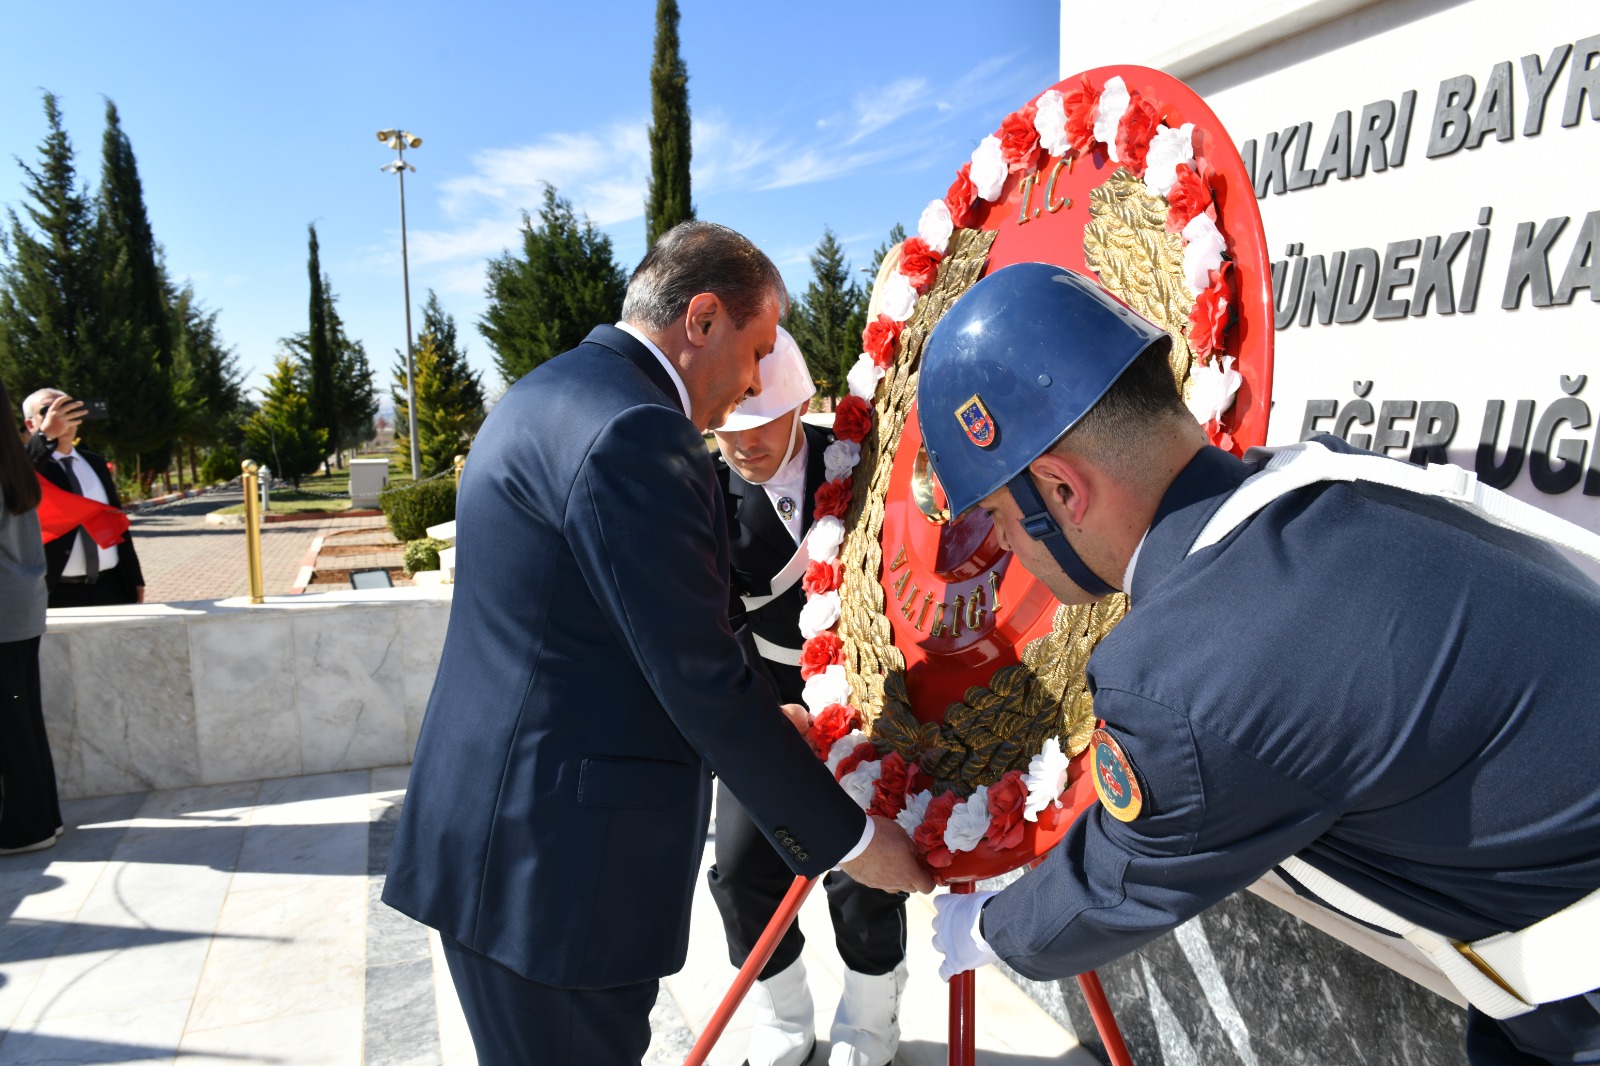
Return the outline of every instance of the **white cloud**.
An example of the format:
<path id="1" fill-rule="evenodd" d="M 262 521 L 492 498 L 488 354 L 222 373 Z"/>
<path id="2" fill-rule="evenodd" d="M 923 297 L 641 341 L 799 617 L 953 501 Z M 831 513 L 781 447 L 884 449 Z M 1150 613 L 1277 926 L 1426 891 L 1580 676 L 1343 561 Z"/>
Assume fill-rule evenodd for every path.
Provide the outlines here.
<path id="1" fill-rule="evenodd" d="M 858 95 L 855 100 L 856 128 L 848 143 L 854 143 L 898 121 L 917 110 L 929 106 L 928 84 L 925 78 L 901 78 L 887 86 Z"/>

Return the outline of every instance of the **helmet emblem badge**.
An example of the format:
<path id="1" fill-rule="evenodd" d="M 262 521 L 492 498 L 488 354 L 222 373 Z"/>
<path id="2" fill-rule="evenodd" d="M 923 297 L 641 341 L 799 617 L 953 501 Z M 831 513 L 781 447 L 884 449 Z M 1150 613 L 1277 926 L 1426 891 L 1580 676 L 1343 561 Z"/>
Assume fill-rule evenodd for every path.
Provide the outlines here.
<path id="1" fill-rule="evenodd" d="M 997 426 L 978 395 L 974 394 L 969 400 L 964 403 L 954 412 L 969 440 L 979 448 L 986 448 L 993 444 L 996 438 Z"/>

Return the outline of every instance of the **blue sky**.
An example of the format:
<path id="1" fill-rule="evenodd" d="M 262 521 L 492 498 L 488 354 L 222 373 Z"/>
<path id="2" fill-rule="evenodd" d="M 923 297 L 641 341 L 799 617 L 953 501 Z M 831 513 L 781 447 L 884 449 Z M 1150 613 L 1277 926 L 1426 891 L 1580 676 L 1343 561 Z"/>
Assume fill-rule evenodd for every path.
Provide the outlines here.
<path id="1" fill-rule="evenodd" d="M 551 3 L 282 2 L 269 4 L 91 2 L 8 6 L 6 59 L 0 66 L 0 205 L 17 206 L 23 197 L 16 157 L 32 163 L 44 134 L 41 90 L 58 94 L 84 182 L 97 183 L 105 96 L 115 100 L 138 159 L 152 223 L 174 277 L 191 279 L 258 386 L 282 336 L 304 329 L 307 313 L 306 224 L 313 221 L 348 331 L 365 343 L 383 387 L 404 337 L 396 180 L 378 170 L 391 156 L 373 134 L 394 125 L 424 137 L 406 187 L 413 305 L 432 287 L 459 323 L 472 363 L 495 385 L 492 355 L 474 326 L 483 309 L 483 264 L 516 242 L 521 210 L 536 211 L 546 180 L 607 231 L 626 270 L 642 255 L 654 0 Z M 927 199 L 942 195 L 955 169 L 1004 114 L 1056 80 L 1059 8 L 1055 1 L 764 4 L 679 0 L 694 127 L 693 190 L 698 214 L 748 233 L 774 257 L 797 292 L 809 281 L 808 253 L 830 225 L 859 269 L 897 220 L 912 228 Z"/>

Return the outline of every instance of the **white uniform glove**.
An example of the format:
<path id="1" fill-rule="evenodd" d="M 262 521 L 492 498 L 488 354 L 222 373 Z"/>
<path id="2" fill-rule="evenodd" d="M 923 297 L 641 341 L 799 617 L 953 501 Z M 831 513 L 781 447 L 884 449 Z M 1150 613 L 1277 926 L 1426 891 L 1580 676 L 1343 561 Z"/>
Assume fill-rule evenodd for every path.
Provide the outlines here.
<path id="1" fill-rule="evenodd" d="M 984 891 L 966 894 L 943 894 L 933 897 L 936 913 L 933 923 L 933 946 L 943 957 L 938 971 L 940 978 L 947 982 L 956 974 L 977 968 L 997 960 L 998 956 L 984 939 L 980 930 L 980 919 L 983 906 L 996 892 Z"/>

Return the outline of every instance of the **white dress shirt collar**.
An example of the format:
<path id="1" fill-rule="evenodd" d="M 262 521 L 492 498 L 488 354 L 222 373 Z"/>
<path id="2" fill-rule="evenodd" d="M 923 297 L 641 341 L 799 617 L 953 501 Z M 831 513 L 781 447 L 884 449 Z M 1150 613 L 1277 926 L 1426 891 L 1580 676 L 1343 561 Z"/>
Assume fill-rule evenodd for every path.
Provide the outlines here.
<path id="1" fill-rule="evenodd" d="M 797 545 L 801 540 L 808 457 L 808 441 L 802 429 L 796 454 L 771 478 L 760 486 L 766 493 L 775 511 Z M 789 498 L 793 505 L 790 515 L 786 518 L 779 504 L 783 498 Z"/>
<path id="2" fill-rule="evenodd" d="M 619 322 L 616 327 L 638 340 L 651 352 L 668 374 L 676 387 L 685 416 L 692 420 L 692 412 L 688 393 L 679 373 L 662 351 L 650 338 L 632 324 L 625 322 Z"/>
<path id="3" fill-rule="evenodd" d="M 1148 528 L 1129 559 L 1122 581 L 1121 590 L 1125 593 L 1131 594 L 1131 587 L 1139 555 L 1148 536 Z"/>

